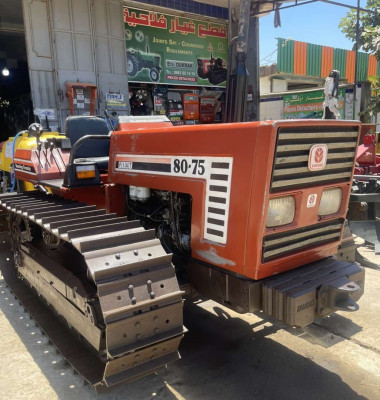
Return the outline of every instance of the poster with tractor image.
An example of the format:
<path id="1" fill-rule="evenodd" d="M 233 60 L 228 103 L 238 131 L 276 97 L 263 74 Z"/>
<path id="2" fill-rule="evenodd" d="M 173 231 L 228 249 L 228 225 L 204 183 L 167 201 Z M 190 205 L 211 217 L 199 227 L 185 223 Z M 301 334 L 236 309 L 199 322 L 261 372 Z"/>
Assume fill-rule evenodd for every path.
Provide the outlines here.
<path id="1" fill-rule="evenodd" d="M 148 11 L 124 6 L 124 15 L 128 78 L 129 82 L 159 83 L 166 84 L 200 86 L 214 86 L 225 87 L 227 76 L 227 66 L 228 52 L 227 29 L 226 25 L 208 22 L 191 18 L 185 18 L 153 11 Z"/>

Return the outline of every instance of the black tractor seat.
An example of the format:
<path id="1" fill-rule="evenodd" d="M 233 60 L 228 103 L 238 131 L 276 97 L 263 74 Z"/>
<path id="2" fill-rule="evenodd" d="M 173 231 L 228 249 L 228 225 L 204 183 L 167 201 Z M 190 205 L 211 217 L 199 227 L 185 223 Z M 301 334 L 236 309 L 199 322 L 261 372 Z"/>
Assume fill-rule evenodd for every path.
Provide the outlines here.
<path id="1" fill-rule="evenodd" d="M 105 120 L 96 116 L 71 116 L 66 119 L 66 124 L 65 131 L 66 135 L 70 140 L 72 147 L 81 138 L 87 135 L 97 135 L 106 136 L 110 134 L 108 126 Z M 95 162 L 100 172 L 108 169 L 109 149 L 110 141 L 106 140 L 88 140 L 83 143 L 76 151 L 74 155 L 74 164 L 80 163 Z"/>

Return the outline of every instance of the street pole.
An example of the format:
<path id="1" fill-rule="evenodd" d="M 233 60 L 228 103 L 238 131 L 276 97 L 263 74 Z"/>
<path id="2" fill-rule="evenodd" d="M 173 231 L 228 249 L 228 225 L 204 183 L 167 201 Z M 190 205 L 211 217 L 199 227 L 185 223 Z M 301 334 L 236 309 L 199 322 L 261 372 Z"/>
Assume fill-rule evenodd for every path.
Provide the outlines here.
<path id="1" fill-rule="evenodd" d="M 235 122 L 240 122 L 245 121 L 246 116 L 247 84 L 247 73 L 246 62 L 248 47 L 248 39 L 250 16 L 250 12 L 251 0 L 240 0 L 240 16 L 238 24 L 238 34 L 236 56 L 236 103 L 234 119 Z"/>
<path id="2" fill-rule="evenodd" d="M 246 99 L 246 110 L 245 121 L 256 121 L 260 120 L 260 78 L 259 45 L 259 17 L 255 16 L 250 18 L 249 27 L 247 61 L 246 66 L 248 73 L 248 79 L 247 86 L 248 84 Z"/>
<path id="3" fill-rule="evenodd" d="M 360 14 L 360 0 L 357 0 L 356 17 L 356 35 L 355 56 L 355 62 L 354 83 L 354 119 L 356 119 L 357 109 L 356 111 L 357 91 L 357 83 L 358 63 L 359 46 L 360 36 L 359 22 Z M 360 105 L 358 106 L 359 110 L 360 110 Z"/>

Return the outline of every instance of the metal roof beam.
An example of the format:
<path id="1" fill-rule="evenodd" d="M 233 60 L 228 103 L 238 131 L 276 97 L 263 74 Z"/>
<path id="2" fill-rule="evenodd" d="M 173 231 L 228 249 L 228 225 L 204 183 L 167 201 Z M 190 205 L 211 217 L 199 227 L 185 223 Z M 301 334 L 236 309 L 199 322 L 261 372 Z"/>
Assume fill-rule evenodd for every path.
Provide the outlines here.
<path id="1" fill-rule="evenodd" d="M 375 11 L 364 8 L 358 7 L 351 5 L 330 0 L 294 0 L 294 4 L 289 5 L 285 6 L 281 6 L 279 9 L 280 11 L 286 9 L 292 8 L 316 2 L 318 1 L 346 8 L 353 10 L 358 10 L 362 12 L 372 13 L 376 14 L 379 11 Z M 251 4 L 259 6 L 255 9 L 259 11 L 256 12 L 254 7 L 251 16 L 256 16 L 269 13 L 275 11 L 275 5 L 284 2 L 280 2 L 275 0 L 267 0 L 263 1 L 254 2 Z M 268 9 L 264 11 L 260 11 L 260 6 L 265 5 L 272 5 L 272 9 Z"/>
<path id="2" fill-rule="evenodd" d="M 354 6 L 338 2 L 330 0 L 319 0 L 319 1 L 330 4 L 342 7 L 351 9 L 352 10 L 358 10 L 363 12 L 372 13 L 376 14 L 379 11 L 375 11 L 364 8 Z"/>
<path id="3" fill-rule="evenodd" d="M 268 9 L 264 11 L 259 11 L 251 13 L 251 16 L 256 16 L 264 14 L 267 14 L 276 10 L 274 6 L 280 2 L 274 0 L 272 1 L 264 1 L 257 3 L 253 3 L 255 4 L 259 6 L 259 7 L 264 4 L 272 5 L 272 9 Z M 280 7 L 278 10 L 280 11 L 286 9 L 308 4 L 313 3 L 319 1 L 319 0 L 305 0 L 298 1 L 300 0 L 294 0 L 294 4 Z M 261 8 L 257 8 L 258 10 Z"/>
<path id="4" fill-rule="evenodd" d="M 24 26 L 19 24 L 9 23 L 0 23 L 0 30 L 1 32 L 12 33 L 24 33 Z"/>

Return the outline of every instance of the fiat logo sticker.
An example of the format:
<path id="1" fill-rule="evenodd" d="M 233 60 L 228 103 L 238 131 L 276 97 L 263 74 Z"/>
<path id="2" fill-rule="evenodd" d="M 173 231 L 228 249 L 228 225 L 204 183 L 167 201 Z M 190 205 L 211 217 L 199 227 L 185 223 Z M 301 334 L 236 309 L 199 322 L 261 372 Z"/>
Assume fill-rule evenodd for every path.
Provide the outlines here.
<path id="1" fill-rule="evenodd" d="M 307 208 L 312 208 L 316 206 L 317 200 L 317 196 L 318 198 L 317 194 L 312 194 L 308 196 L 307 203 Z"/>
<path id="2" fill-rule="evenodd" d="M 315 171 L 322 170 L 324 169 L 326 165 L 328 152 L 328 148 L 327 145 L 323 144 L 318 144 L 312 146 L 309 153 L 308 168 L 311 171 Z"/>

